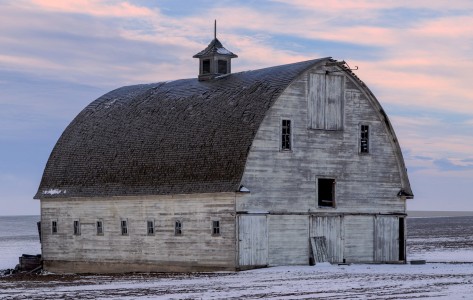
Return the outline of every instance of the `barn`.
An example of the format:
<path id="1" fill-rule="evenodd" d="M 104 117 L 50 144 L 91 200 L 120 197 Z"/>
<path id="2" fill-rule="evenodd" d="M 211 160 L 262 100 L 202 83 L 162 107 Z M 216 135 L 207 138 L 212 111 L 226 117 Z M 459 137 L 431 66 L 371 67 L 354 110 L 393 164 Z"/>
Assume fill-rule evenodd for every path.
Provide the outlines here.
<path id="1" fill-rule="evenodd" d="M 335 263 L 402 263 L 406 261 L 405 243 L 406 200 L 413 196 L 399 143 L 387 115 L 373 94 L 345 63 L 329 57 L 237 73 L 231 73 L 231 60 L 238 56 L 225 48 L 215 36 L 207 48 L 193 56 L 199 60 L 197 78 L 121 87 L 102 96 L 83 109 L 63 132 L 50 155 L 35 198 L 40 200 L 43 269 L 54 272 L 99 273 L 122 272 L 172 272 L 237 270 L 280 265 L 307 265 L 324 261 Z"/>

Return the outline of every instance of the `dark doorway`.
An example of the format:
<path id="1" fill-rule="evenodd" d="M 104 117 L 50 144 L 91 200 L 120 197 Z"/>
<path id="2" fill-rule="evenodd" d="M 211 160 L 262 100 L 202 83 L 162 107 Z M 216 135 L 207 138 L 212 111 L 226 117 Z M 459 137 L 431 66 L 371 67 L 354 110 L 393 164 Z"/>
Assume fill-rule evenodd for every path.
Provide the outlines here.
<path id="1" fill-rule="evenodd" d="M 399 260 L 401 261 L 405 261 L 406 257 L 406 253 L 405 236 L 405 218 L 401 217 L 399 219 Z"/>

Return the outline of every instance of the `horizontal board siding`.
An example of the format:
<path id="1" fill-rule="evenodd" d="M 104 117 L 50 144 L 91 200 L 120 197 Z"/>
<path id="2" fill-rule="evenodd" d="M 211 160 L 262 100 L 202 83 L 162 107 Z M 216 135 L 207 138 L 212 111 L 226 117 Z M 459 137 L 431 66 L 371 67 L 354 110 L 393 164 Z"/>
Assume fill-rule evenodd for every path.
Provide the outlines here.
<path id="1" fill-rule="evenodd" d="M 344 257 L 347 262 L 372 262 L 374 257 L 374 216 L 344 216 Z"/>
<path id="2" fill-rule="evenodd" d="M 269 215 L 269 265 L 273 266 L 282 265 L 305 265 L 309 263 L 309 220 L 308 216 L 290 215 Z"/>
<path id="3" fill-rule="evenodd" d="M 235 229 L 234 194 L 230 193 L 223 194 L 199 194 L 191 196 L 174 197 L 162 196 L 147 198 L 128 199 L 124 197 L 65 200 L 42 200 L 42 244 L 44 260 L 130 263 L 171 264 L 175 262 L 192 265 L 207 265 L 234 268 L 236 255 L 235 244 Z M 182 236 L 174 236 L 174 223 L 178 218 L 182 223 Z M 212 236 L 212 220 L 220 221 L 220 236 Z M 155 235 L 147 235 L 147 220 L 155 220 Z M 123 218 L 128 220 L 128 235 L 121 235 L 120 222 Z M 79 220 L 81 225 L 81 234 L 77 236 L 73 235 L 73 220 Z M 103 235 L 97 235 L 95 221 L 102 219 L 104 231 Z M 58 220 L 58 234 L 51 234 L 51 220 Z"/>

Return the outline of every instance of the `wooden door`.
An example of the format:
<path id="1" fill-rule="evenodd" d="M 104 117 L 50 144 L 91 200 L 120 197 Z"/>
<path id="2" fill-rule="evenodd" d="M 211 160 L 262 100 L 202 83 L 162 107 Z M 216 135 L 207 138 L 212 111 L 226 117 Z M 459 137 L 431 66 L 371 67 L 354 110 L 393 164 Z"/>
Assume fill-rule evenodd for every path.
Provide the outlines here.
<path id="1" fill-rule="evenodd" d="M 238 232 L 239 238 L 239 263 L 240 269 L 246 269 L 260 267 L 264 267 L 268 265 L 268 240 L 267 215 L 240 215 L 239 218 Z"/>
<path id="2" fill-rule="evenodd" d="M 396 216 L 377 216 L 375 219 L 375 261 L 380 262 L 388 262 L 399 261 L 399 222 L 399 218 Z"/>

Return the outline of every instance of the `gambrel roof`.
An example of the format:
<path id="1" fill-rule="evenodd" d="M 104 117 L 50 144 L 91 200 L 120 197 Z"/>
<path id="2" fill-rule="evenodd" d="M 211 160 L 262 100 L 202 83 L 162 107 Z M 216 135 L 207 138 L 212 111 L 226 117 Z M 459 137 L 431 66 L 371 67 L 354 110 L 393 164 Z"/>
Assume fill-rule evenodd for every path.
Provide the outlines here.
<path id="1" fill-rule="evenodd" d="M 91 103 L 71 122 L 58 141 L 49 158 L 37 193 L 34 198 L 176 194 L 218 192 L 234 192 L 238 190 L 248 153 L 254 137 L 268 109 L 291 82 L 306 70 L 331 58 L 318 59 L 257 70 L 223 75 L 210 81 L 198 81 L 198 78 L 123 87 L 107 93 Z"/>

